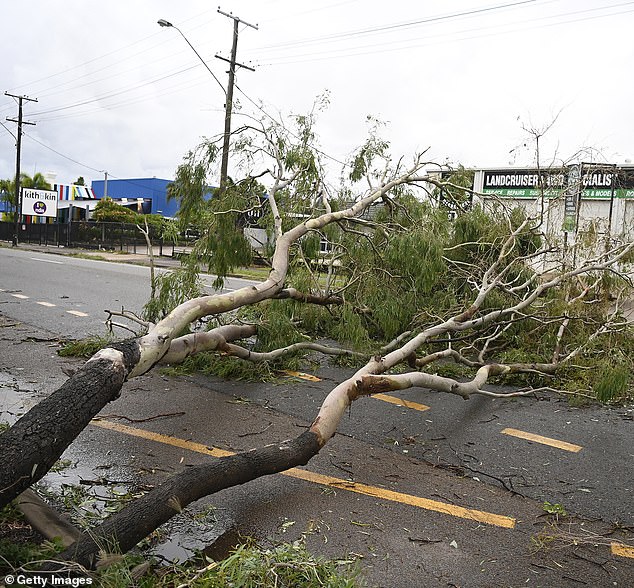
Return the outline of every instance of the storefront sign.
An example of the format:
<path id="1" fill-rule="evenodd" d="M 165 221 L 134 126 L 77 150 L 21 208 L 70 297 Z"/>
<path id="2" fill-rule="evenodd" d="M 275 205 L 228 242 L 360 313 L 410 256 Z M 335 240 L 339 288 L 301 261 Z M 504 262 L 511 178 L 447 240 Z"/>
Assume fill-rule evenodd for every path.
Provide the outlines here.
<path id="1" fill-rule="evenodd" d="M 559 196 L 569 184 L 568 179 L 569 173 L 572 167 L 580 168 L 580 178 L 579 183 L 582 198 L 608 199 L 613 198 L 634 198 L 634 170 L 605 166 L 583 164 L 561 168 L 536 169 L 484 170 L 484 174 L 482 192 L 487 193 L 493 193 L 503 197 L 528 198 L 535 198 L 543 195 L 550 198 Z"/>
<path id="2" fill-rule="evenodd" d="M 42 217 L 57 217 L 57 211 L 58 195 L 55 191 L 31 189 L 32 188 L 22 188 L 22 215 L 28 215 Z"/>

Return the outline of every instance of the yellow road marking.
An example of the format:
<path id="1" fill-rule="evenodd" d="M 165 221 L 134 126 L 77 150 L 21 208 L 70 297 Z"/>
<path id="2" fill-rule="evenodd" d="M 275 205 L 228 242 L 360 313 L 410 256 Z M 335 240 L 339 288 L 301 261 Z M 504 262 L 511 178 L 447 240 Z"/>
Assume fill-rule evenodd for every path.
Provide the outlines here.
<path id="1" fill-rule="evenodd" d="M 336 478 L 297 468 L 293 468 L 281 473 L 284 475 L 327 486 L 412 506 L 457 517 L 506 528 L 515 528 L 515 518 L 462 507 L 416 496 L 393 491 L 382 488 Z"/>
<path id="2" fill-rule="evenodd" d="M 373 394 L 371 397 L 380 400 L 393 404 L 420 411 L 425 411 L 430 409 L 430 407 L 426 405 L 410 401 L 400 398 L 385 394 L 379 393 L 377 394 Z"/>
<path id="3" fill-rule="evenodd" d="M 613 542 L 611 545 L 611 550 L 612 554 L 623 557 L 634 558 L 634 547 L 626 545 L 620 543 Z"/>
<path id="4" fill-rule="evenodd" d="M 223 450 L 198 443 L 137 428 L 106 420 L 92 420 L 91 424 L 107 429 L 134 436 L 185 449 L 199 453 L 216 457 L 223 457 L 233 455 L 234 452 Z"/>
<path id="5" fill-rule="evenodd" d="M 567 451 L 578 453 L 582 448 L 582 446 L 569 443 L 555 439 L 511 428 L 505 428 L 501 433 L 547 445 Z"/>
<path id="6" fill-rule="evenodd" d="M 309 381 L 318 382 L 322 380 L 314 375 L 308 373 L 290 370 L 282 370 L 278 372 L 286 376 L 293 377 Z"/>
<path id="7" fill-rule="evenodd" d="M 298 468 L 292 468 L 280 473 L 286 476 L 314 483 L 412 506 L 457 517 L 505 528 L 514 528 L 516 522 L 514 518 L 457 506 L 450 504 L 358 483 L 316 473 Z M 99 427 L 122 433 L 216 457 L 233 456 L 232 452 L 211 447 L 195 442 L 177 438 L 105 420 L 93 420 L 92 424 Z"/>

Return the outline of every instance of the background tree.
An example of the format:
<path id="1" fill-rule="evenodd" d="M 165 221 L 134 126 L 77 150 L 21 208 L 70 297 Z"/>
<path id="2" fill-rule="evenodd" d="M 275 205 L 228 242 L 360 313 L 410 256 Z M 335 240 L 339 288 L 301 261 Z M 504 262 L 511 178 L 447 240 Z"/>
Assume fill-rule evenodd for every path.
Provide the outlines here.
<path id="1" fill-rule="evenodd" d="M 13 210 L 15 206 L 15 177 L 12 179 L 4 179 L 0 180 L 0 201 L 4 202 L 7 210 Z M 51 186 L 47 181 L 44 175 L 38 172 L 32 177 L 25 173 L 20 174 L 20 187 L 47 190 L 51 190 Z M 5 220 L 13 220 L 12 218 L 10 219 L 2 219 Z"/>
<path id="2" fill-rule="evenodd" d="M 27 174 L 23 173 L 20 174 L 20 185 L 21 187 L 37 189 L 46 190 L 51 190 L 51 184 L 48 182 L 43 174 L 37 171 L 32 177 Z"/>
<path id="3" fill-rule="evenodd" d="M 11 190 L 13 185 L 12 180 L 2 179 L 0 181 L 0 200 L 3 204 L 3 216 L 2 220 L 8 220 L 4 216 L 6 215 L 13 209 L 15 197 L 15 189 Z"/>

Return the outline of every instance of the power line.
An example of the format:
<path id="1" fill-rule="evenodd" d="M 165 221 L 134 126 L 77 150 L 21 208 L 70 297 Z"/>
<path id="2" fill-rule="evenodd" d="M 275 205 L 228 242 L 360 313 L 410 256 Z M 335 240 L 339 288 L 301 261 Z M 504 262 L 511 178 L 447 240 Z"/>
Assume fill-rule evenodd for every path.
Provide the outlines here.
<path id="1" fill-rule="evenodd" d="M 39 117 L 37 122 L 44 122 L 64 120 L 104 112 L 104 108 L 100 106 L 78 112 L 67 112 L 63 114 Z M 175 85 L 168 86 L 167 89 L 160 90 L 162 97 L 189 90 L 208 83 L 208 78 L 203 78 L 188 84 L 179 83 Z M 155 95 L 153 93 L 145 93 L 140 96 L 133 98 L 126 98 L 116 102 L 112 102 L 107 105 L 108 111 L 131 106 L 148 101 L 148 97 Z"/>
<path id="2" fill-rule="evenodd" d="M 508 26 L 508 23 L 486 27 L 480 27 L 451 32 L 432 35 L 427 35 L 424 41 L 409 39 L 416 42 L 407 44 L 408 40 L 398 40 L 386 42 L 380 44 L 364 45 L 346 49 L 343 48 L 289 56 L 271 57 L 267 62 L 258 64 L 259 67 L 294 64 L 371 55 L 372 54 L 407 50 L 414 48 L 452 42 L 486 38 L 541 28 L 558 26 L 616 16 L 633 12 L 630 10 L 623 10 L 618 12 L 564 20 L 558 22 L 537 24 L 501 31 L 496 31 L 483 33 L 483 31 Z M 547 19 L 551 19 L 618 7 L 634 4 L 634 2 L 627 2 L 615 5 L 565 13 L 521 21 L 522 24 L 539 22 Z M 463 35 L 475 31 L 479 34 L 464 36 L 454 39 L 442 40 L 442 37 L 457 35 Z M 400 46 L 386 49 L 385 46 L 399 44 Z M 429 39 L 439 39 L 434 41 Z"/>
<path id="3" fill-rule="evenodd" d="M 102 173 L 102 169 L 97 169 L 86 164 L 78 161 L 69 156 L 62 153 L 53 148 L 32 136 L 26 133 L 24 133 L 25 136 L 61 157 L 70 161 L 84 168 L 100 173 Z"/>
<path id="4" fill-rule="evenodd" d="M 196 65 L 148 80 L 131 87 L 115 91 L 71 104 L 39 111 L 32 113 L 35 118 L 40 115 L 53 113 L 101 101 L 133 91 L 175 76 L 198 67 L 198 63 Z"/>
<path id="5" fill-rule="evenodd" d="M 12 136 L 14 140 L 17 140 L 17 138 L 15 134 L 3 123 L 0 120 L 0 125 Z"/>
<path id="6" fill-rule="evenodd" d="M 30 88 L 41 82 L 58 77 L 68 72 L 82 68 L 90 64 L 115 54 L 121 52 L 160 35 L 160 33 L 154 33 L 143 38 L 98 56 L 76 65 L 21 85 L 15 88 L 19 88 L 27 86 Z M 208 10 L 186 19 L 183 23 L 192 20 L 199 20 L 199 17 L 212 11 Z M 164 43 L 157 43 L 131 56 L 135 56 L 153 49 L 158 46 Z M 119 63 L 129 60 L 130 56 L 129 54 L 122 59 L 102 69 L 113 66 Z M 91 73 L 82 75 L 75 79 L 80 79 Z"/>
<path id="7" fill-rule="evenodd" d="M 418 26 L 423 24 L 427 24 L 469 16 L 535 3 L 538 0 L 519 0 L 519 1 L 488 7 L 453 13 L 446 15 L 428 17 L 397 23 L 338 33 L 276 44 L 257 48 L 259 50 L 275 48 L 281 48 L 347 38 L 356 36 L 373 34 Z"/>
<path id="8" fill-rule="evenodd" d="M 107 99 L 136 90 L 161 81 L 172 75 L 177 75 L 191 70 L 194 68 L 185 68 L 173 72 L 167 76 L 163 76 L 147 80 L 131 88 L 127 87 L 114 92 L 110 92 L 93 98 L 89 101 L 81 101 L 73 104 L 45 110 L 33 114 L 38 116 L 85 105 L 89 103 Z M 341 56 L 346 56 L 351 57 L 361 55 L 367 55 L 373 52 L 362 51 L 368 46 L 358 47 L 352 50 L 357 52 L 348 54 L 337 53 L 330 55 L 326 55 L 322 52 L 305 54 L 301 56 L 296 55 L 291 58 L 282 56 L 277 58 L 272 58 L 264 65 L 271 65 L 285 63 L 287 64 L 330 59 Z M 583 11 L 577 11 L 543 18 L 553 18 L 586 12 L 601 10 L 632 4 L 632 2 L 627 2 L 604 7 L 591 9 Z M 449 18 L 454 15 L 446 15 L 439 17 L 430 17 L 430 19 L 439 18 Z M 499 7 L 489 7 L 481 10 L 492 10 Z M 411 48 L 412 44 L 407 46 L 399 49 Z M 306 57 L 309 59 L 298 59 L 298 57 Z M 398 25 L 388 25 L 388 27 L 400 26 Z M 499 5 L 502 6 L 509 6 L 510 4 Z M 417 19 L 420 20 L 430 20 L 428 19 Z M 534 21 L 543 19 L 533 19 Z M 459 15 L 464 13 L 455 13 Z M 378 27 L 382 29 L 387 27 Z M 109 55 L 115 52 L 113 52 L 105 55 Z M 529 0 L 532 2 L 536 0 Z M 421 46 L 419 44 L 414 46 Z"/>

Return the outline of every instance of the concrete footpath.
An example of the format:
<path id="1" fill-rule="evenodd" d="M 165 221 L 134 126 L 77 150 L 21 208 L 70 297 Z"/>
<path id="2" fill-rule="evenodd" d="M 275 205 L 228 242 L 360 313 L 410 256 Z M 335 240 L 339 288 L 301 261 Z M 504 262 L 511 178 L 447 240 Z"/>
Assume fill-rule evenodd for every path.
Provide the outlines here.
<path id="1" fill-rule="evenodd" d="M 25 243 L 20 243 L 17 249 L 59 255 L 82 257 L 120 263 L 127 263 L 141 265 L 150 265 L 150 256 L 146 247 L 137 247 L 137 253 L 131 253 L 112 251 L 93 249 L 88 249 L 48 245 L 50 246 Z M 175 268 L 180 266 L 180 262 L 177 257 L 170 255 L 160 255 L 160 249 L 154 246 L 154 262 L 157 267 Z M 10 243 L 0 242 L 0 247 L 12 248 Z M 167 251 L 171 253 L 171 248 L 164 248 L 164 252 Z"/>

